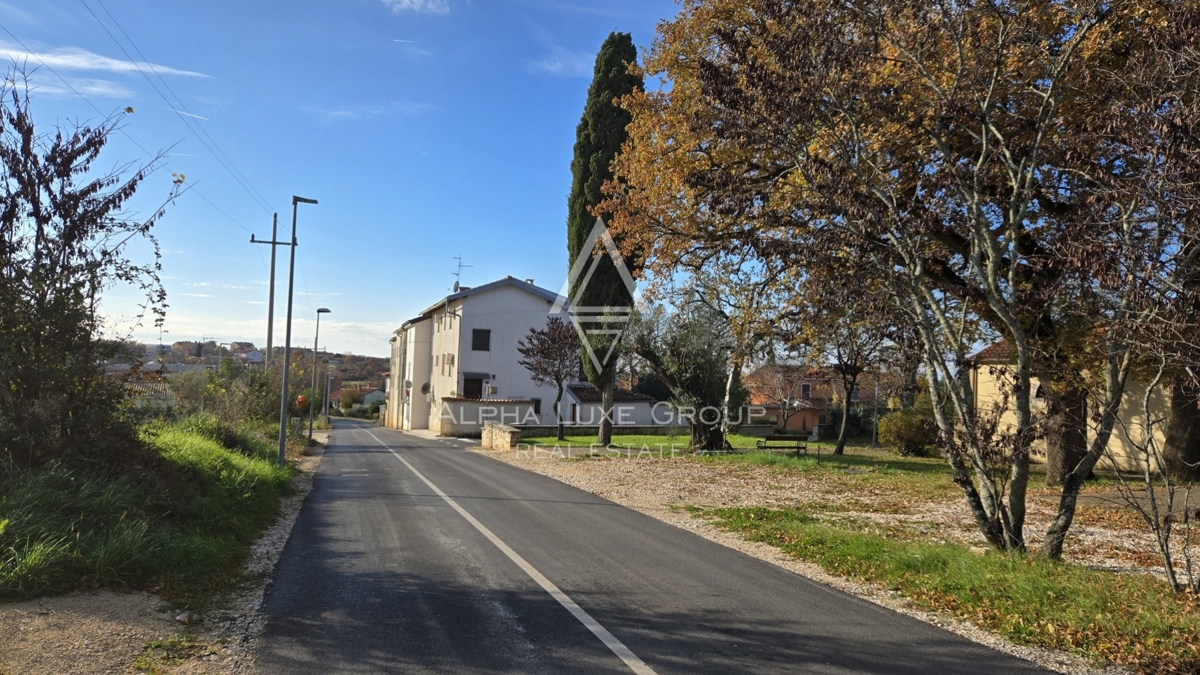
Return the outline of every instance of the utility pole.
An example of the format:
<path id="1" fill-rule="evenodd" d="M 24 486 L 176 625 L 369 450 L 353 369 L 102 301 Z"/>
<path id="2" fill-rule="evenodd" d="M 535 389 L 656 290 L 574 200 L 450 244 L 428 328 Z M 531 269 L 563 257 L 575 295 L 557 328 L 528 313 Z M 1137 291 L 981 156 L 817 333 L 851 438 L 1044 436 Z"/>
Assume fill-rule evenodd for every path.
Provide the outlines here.
<path id="1" fill-rule="evenodd" d="M 271 254 L 269 288 L 267 339 L 265 363 L 269 366 L 272 359 L 273 331 L 276 267 L 276 246 L 291 244 L 277 241 L 277 212 L 273 216 L 271 241 L 256 240 L 255 235 L 251 235 L 251 243 L 271 245 Z"/>
<path id="2" fill-rule="evenodd" d="M 295 251 L 298 244 L 296 236 L 297 210 L 299 203 L 317 204 L 317 200 L 300 197 L 294 195 L 292 199 L 293 213 L 290 247 L 288 298 L 286 322 L 284 361 L 283 365 L 280 421 L 278 441 L 278 463 L 281 468 L 286 464 L 285 452 L 289 418 L 289 390 L 290 350 L 294 288 Z"/>
<path id="3" fill-rule="evenodd" d="M 308 436 L 310 443 L 313 435 L 314 411 L 317 381 L 319 334 L 319 326 L 321 314 L 331 312 L 326 308 L 317 308 L 316 332 L 314 340 L 312 383 L 310 389 L 309 412 L 309 429 Z"/>
<path id="4" fill-rule="evenodd" d="M 327 419 L 329 415 L 329 400 L 331 381 L 331 371 L 332 361 L 327 363 L 326 374 L 326 380 L 325 393 L 323 397 L 323 414 Z"/>

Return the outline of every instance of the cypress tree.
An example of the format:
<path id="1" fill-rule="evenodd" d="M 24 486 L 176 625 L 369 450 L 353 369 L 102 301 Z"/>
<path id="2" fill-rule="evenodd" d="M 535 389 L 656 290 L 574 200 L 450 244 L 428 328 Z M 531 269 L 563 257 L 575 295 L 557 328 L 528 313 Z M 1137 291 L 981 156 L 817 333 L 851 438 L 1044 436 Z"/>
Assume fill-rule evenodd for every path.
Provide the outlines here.
<path id="1" fill-rule="evenodd" d="M 592 251 L 581 251 L 597 220 L 589 210 L 603 200 L 602 185 L 612 178 L 611 164 L 627 137 L 626 128 L 632 116 L 616 105 L 614 100 L 643 87 L 642 77 L 629 73 L 629 64 L 636 62 L 637 53 L 630 34 L 614 32 L 608 36 L 598 53 L 584 111 L 578 127 L 572 166 L 572 186 L 568 201 L 567 242 L 570 269 L 580 255 L 591 255 Z M 585 288 L 571 288 L 576 301 L 585 306 L 629 308 L 634 302 L 610 257 L 603 256 Z M 607 444 L 611 439 L 611 413 L 613 408 L 615 381 L 615 363 L 605 363 L 599 371 L 585 353 L 583 360 L 584 371 L 590 382 L 602 392 L 604 414 L 597 442 Z M 598 354 L 607 354 L 609 345 L 598 339 L 590 339 L 591 348 Z"/>

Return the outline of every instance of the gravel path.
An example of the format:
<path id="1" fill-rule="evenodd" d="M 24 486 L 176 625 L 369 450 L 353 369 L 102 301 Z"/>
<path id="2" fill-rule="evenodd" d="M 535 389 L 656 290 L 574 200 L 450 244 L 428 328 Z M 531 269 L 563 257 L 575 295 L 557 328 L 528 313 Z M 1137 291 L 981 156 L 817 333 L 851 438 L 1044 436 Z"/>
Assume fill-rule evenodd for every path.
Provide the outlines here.
<path id="1" fill-rule="evenodd" d="M 975 626 L 944 615 L 912 608 L 901 596 L 877 587 L 830 575 L 817 565 L 800 561 L 768 545 L 744 540 L 738 535 L 720 530 L 705 520 L 692 517 L 677 507 L 687 505 L 714 507 L 781 507 L 817 504 L 828 506 L 843 502 L 862 503 L 862 492 L 851 493 L 831 487 L 827 481 L 798 474 L 782 474 L 773 467 L 702 462 L 676 458 L 606 459 L 565 460 L 546 453 L 480 451 L 496 459 L 551 477 L 806 577 L 933 624 L 1003 652 L 1016 655 L 1062 673 L 1128 673 L 1124 668 L 1096 669 L 1086 661 L 1069 654 L 1015 644 Z M 949 523 L 955 533 L 949 537 L 972 541 L 971 525 L 955 511 L 950 501 L 916 505 L 911 512 L 903 514 L 875 514 L 879 520 L 895 524 L 910 521 L 930 530 L 945 533 Z M 864 511 L 853 516 L 872 516 Z"/>

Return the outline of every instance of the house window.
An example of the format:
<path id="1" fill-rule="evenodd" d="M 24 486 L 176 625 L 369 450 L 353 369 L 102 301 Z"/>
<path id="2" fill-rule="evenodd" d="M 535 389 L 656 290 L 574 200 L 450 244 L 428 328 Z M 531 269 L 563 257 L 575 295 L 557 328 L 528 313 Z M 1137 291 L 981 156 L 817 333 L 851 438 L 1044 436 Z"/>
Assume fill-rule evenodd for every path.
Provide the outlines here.
<path id="1" fill-rule="evenodd" d="M 541 399 L 535 398 L 533 401 L 533 411 L 535 415 L 541 415 Z"/>
<path id="2" fill-rule="evenodd" d="M 811 395 L 811 385 L 807 383 L 803 383 L 801 386 L 801 398 L 805 400 L 810 399 Z"/>
<path id="3" fill-rule="evenodd" d="M 472 332 L 472 351 L 490 351 L 490 330 L 486 329 L 474 329 Z"/>

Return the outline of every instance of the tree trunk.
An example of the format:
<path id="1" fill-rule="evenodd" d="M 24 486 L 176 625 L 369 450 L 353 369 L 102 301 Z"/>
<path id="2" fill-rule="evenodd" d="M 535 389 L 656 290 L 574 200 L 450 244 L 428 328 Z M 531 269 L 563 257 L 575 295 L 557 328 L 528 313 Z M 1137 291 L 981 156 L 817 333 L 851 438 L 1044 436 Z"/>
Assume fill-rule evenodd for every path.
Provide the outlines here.
<path id="1" fill-rule="evenodd" d="M 602 396 L 602 418 L 600 422 L 597 444 L 607 446 L 612 442 L 613 428 L 612 420 L 615 401 L 615 371 L 610 365 L 602 375 L 602 380 L 600 388 Z"/>
<path id="2" fill-rule="evenodd" d="M 719 451 L 724 449 L 724 441 L 725 437 L 719 425 L 706 425 L 697 418 L 690 422 L 691 442 L 693 450 Z"/>
<path id="3" fill-rule="evenodd" d="M 1058 510 L 1045 535 L 1041 550 L 1042 555 L 1052 559 L 1061 559 L 1066 536 L 1072 524 L 1076 513 L 1078 494 L 1086 478 L 1103 455 L 1117 421 L 1117 413 L 1123 397 L 1131 363 L 1127 349 L 1125 355 L 1119 363 L 1111 356 L 1105 367 L 1106 382 L 1104 400 L 1100 402 L 1101 414 L 1096 434 L 1090 443 L 1089 452 L 1077 466 L 1064 477 Z M 1108 346 L 1108 353 L 1113 354 L 1118 352 L 1114 346 Z"/>
<path id="4" fill-rule="evenodd" d="M 920 388 L 919 384 L 917 363 L 914 361 L 910 364 L 906 363 L 903 369 L 902 374 L 903 381 L 900 393 L 900 400 L 901 408 L 906 409 L 912 408 L 915 404 L 916 396 Z"/>
<path id="5" fill-rule="evenodd" d="M 564 427 L 564 423 L 561 411 L 561 402 L 564 390 L 560 382 L 554 406 L 557 422 L 557 440 L 562 442 L 565 438 Z"/>
<path id="6" fill-rule="evenodd" d="M 730 406 L 732 394 L 736 389 L 740 381 L 742 366 L 742 362 L 739 360 L 732 364 L 727 380 L 722 405 L 722 409 L 721 430 L 723 437 L 729 434 L 730 428 Z"/>
<path id="7" fill-rule="evenodd" d="M 837 442 L 832 454 L 837 455 L 843 455 L 847 438 L 848 430 L 849 407 L 851 396 L 855 388 L 856 383 L 856 379 L 845 378 L 843 381 L 843 399 L 841 420 Z"/>
<path id="8" fill-rule="evenodd" d="M 1087 403 L 1085 390 L 1071 382 L 1063 382 L 1056 388 L 1046 381 L 1043 385 L 1047 408 L 1047 431 L 1045 435 L 1047 467 L 1046 483 L 1051 486 L 1062 485 L 1065 479 L 1088 454 L 1087 425 Z M 1089 472 L 1083 479 L 1091 478 Z"/>
<path id="9" fill-rule="evenodd" d="M 1200 394 L 1200 389 L 1193 384 L 1180 379 L 1172 383 L 1170 395 L 1170 414 L 1166 424 L 1163 455 L 1166 470 L 1172 479 L 1183 482 L 1195 480 L 1200 477 L 1200 405 L 1196 402 Z"/>

